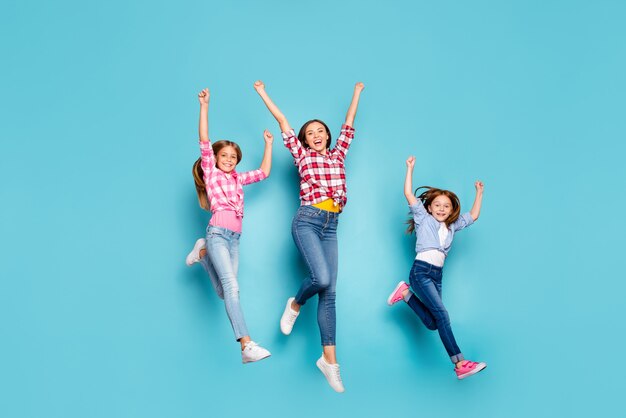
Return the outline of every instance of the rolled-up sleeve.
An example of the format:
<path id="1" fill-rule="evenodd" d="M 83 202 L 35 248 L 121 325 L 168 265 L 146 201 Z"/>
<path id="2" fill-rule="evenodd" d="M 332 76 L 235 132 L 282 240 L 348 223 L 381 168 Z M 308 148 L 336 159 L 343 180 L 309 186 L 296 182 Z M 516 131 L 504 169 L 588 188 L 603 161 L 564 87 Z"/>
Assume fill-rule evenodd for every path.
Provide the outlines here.
<path id="1" fill-rule="evenodd" d="M 256 169 L 258 170 L 253 170 L 241 173 L 238 173 L 240 180 L 242 185 L 246 185 L 258 182 L 263 180 L 267 178 L 266 174 L 260 169 Z"/>
<path id="2" fill-rule="evenodd" d="M 281 132 L 283 139 L 284 144 L 293 156 L 295 165 L 298 165 L 299 161 L 305 156 L 305 152 L 301 143 L 295 134 L 295 132 L 293 129 L 286 132 Z"/>
<path id="3" fill-rule="evenodd" d="M 351 126 L 344 124 L 341 128 L 340 136 L 338 137 L 336 146 L 335 146 L 334 150 L 343 160 L 346 157 L 348 150 L 353 139 L 355 130 Z"/>
<path id="4" fill-rule="evenodd" d="M 216 162 L 212 147 L 210 141 L 199 141 L 200 148 L 201 154 L 201 166 L 204 172 L 204 179 L 205 183 L 206 183 L 210 173 L 215 169 Z"/>
<path id="5" fill-rule="evenodd" d="M 469 212 L 462 214 L 451 226 L 454 230 L 455 232 L 463 229 L 473 224 L 474 223 L 474 219 L 473 218 Z"/>
<path id="6" fill-rule="evenodd" d="M 421 201 L 421 200 L 418 199 L 417 203 L 408 206 L 413 216 L 413 219 L 416 225 L 418 225 L 422 224 L 425 218 L 428 214 Z"/>

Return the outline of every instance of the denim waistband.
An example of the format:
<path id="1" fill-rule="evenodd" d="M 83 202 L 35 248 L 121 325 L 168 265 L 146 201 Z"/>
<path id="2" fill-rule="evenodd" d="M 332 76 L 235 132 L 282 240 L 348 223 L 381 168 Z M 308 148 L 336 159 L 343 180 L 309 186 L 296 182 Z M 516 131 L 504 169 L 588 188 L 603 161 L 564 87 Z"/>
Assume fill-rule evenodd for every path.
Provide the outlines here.
<path id="1" fill-rule="evenodd" d="M 340 213 L 327 211 L 313 206 L 307 205 L 299 206 L 298 213 L 302 213 L 311 216 L 316 216 L 323 217 L 327 219 L 338 219 Z"/>
<path id="2" fill-rule="evenodd" d="M 207 234 L 211 232 L 211 230 L 216 231 L 218 231 L 224 235 L 228 237 L 240 238 L 241 234 L 237 232 L 233 231 L 229 229 L 217 226 L 213 226 L 209 225 L 206 230 Z"/>
<path id="3" fill-rule="evenodd" d="M 420 260 L 415 259 L 414 264 L 416 264 L 429 268 L 434 271 L 438 272 L 442 272 L 443 267 L 436 266 L 430 263 Z"/>

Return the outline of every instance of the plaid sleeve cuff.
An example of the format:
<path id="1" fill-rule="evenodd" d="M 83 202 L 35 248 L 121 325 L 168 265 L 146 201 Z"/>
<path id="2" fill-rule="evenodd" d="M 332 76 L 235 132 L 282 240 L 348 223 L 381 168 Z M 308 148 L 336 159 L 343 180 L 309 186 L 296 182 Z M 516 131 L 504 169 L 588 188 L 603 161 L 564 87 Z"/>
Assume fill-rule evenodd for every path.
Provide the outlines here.
<path id="1" fill-rule="evenodd" d="M 354 136 L 355 129 L 349 125 L 345 124 L 343 124 L 341 128 L 341 133 L 350 138 L 353 138 Z"/>
<path id="2" fill-rule="evenodd" d="M 294 162 L 297 166 L 298 161 L 302 158 L 304 152 L 299 140 L 295 135 L 295 131 L 292 129 L 285 132 L 280 132 L 283 138 L 283 142 L 285 146 L 290 152 L 294 158 Z"/>
<path id="3" fill-rule="evenodd" d="M 281 132 L 282 137 L 285 144 L 294 140 L 297 140 L 297 138 L 293 129 L 290 130 L 285 132 Z"/>
<path id="4" fill-rule="evenodd" d="M 350 144 L 354 137 L 354 128 L 348 125 L 344 124 L 343 123 L 339 137 L 337 139 L 337 144 L 336 149 L 345 157 L 349 148 Z"/>
<path id="5" fill-rule="evenodd" d="M 267 177 L 265 173 L 260 169 L 256 169 L 258 170 L 253 170 L 238 174 L 240 175 L 242 180 L 241 181 L 243 185 L 246 185 L 258 182 L 266 179 Z"/>
<path id="6" fill-rule="evenodd" d="M 264 171 L 260 169 L 254 171 L 254 175 L 255 181 L 261 181 L 266 179 L 267 177 Z"/>

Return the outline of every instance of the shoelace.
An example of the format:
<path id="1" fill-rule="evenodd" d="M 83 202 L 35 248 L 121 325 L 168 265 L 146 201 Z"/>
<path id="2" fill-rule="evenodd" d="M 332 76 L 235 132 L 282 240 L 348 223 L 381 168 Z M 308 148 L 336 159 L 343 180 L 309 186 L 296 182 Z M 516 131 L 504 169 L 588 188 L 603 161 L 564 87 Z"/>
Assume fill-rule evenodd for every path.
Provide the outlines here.
<path id="1" fill-rule="evenodd" d="M 331 366 L 333 376 L 338 382 L 342 382 L 342 378 L 341 380 L 339 365 L 337 364 Z"/>
<path id="2" fill-rule="evenodd" d="M 252 350 L 256 347 L 258 347 L 258 345 L 257 343 L 253 341 L 250 341 L 245 345 L 244 350 Z"/>
<path id="3" fill-rule="evenodd" d="M 476 365 L 478 363 L 471 361 L 467 361 L 464 363 L 462 363 L 461 367 L 462 369 L 469 368 L 470 368 Z"/>
<path id="4" fill-rule="evenodd" d="M 296 313 L 290 308 L 288 311 L 288 320 L 291 322 L 295 322 L 296 319 L 298 315 L 298 313 Z"/>

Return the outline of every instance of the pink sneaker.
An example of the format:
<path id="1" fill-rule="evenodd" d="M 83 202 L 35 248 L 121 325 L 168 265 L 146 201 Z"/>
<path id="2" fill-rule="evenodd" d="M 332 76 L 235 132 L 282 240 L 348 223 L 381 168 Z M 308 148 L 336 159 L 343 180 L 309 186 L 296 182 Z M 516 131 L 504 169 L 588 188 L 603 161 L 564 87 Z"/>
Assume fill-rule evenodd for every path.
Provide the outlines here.
<path id="1" fill-rule="evenodd" d="M 486 368 L 486 363 L 482 362 L 479 363 L 470 361 L 463 361 L 460 367 L 455 367 L 455 372 L 459 380 L 463 379 L 479 372 Z"/>
<path id="2" fill-rule="evenodd" d="M 403 281 L 400 281 L 394 290 L 390 295 L 387 300 L 388 305 L 392 305 L 404 299 L 402 294 L 405 290 L 409 288 L 408 284 Z"/>

